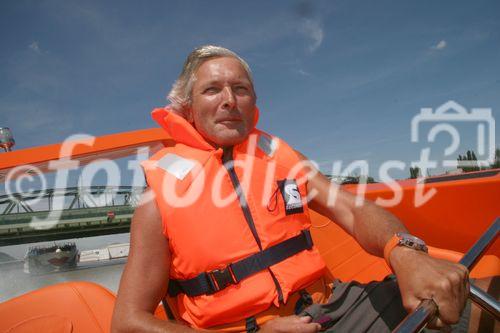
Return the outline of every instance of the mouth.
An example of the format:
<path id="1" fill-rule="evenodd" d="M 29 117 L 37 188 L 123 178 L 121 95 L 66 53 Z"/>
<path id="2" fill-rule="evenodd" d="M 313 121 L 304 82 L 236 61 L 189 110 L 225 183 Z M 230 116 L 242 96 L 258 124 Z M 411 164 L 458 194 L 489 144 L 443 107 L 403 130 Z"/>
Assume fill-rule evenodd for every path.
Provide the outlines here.
<path id="1" fill-rule="evenodd" d="M 229 117 L 225 118 L 222 118 L 216 121 L 219 123 L 228 123 L 241 122 L 242 120 L 241 118 L 237 117 Z"/>

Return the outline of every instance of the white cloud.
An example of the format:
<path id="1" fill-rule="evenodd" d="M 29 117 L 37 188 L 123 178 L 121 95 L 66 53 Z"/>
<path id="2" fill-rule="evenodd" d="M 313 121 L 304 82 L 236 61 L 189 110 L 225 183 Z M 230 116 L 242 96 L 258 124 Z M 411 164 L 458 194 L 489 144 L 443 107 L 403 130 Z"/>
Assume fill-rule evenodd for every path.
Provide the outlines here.
<path id="1" fill-rule="evenodd" d="M 319 21 L 315 20 L 307 19 L 303 19 L 300 27 L 300 31 L 312 41 L 308 48 L 310 52 L 314 52 L 322 44 L 324 36 L 324 32 L 320 25 Z"/>
<path id="2" fill-rule="evenodd" d="M 435 45 L 431 47 L 431 49 L 438 50 L 442 50 L 446 48 L 447 46 L 447 42 L 444 40 L 439 41 L 436 45 Z"/>
<path id="3" fill-rule="evenodd" d="M 43 53 L 42 52 L 39 46 L 39 45 L 38 41 L 33 41 L 28 47 L 35 52 L 39 54 Z"/>
<path id="4" fill-rule="evenodd" d="M 297 73 L 304 76 L 310 76 L 312 75 L 308 72 L 302 69 L 300 69 L 296 70 Z"/>

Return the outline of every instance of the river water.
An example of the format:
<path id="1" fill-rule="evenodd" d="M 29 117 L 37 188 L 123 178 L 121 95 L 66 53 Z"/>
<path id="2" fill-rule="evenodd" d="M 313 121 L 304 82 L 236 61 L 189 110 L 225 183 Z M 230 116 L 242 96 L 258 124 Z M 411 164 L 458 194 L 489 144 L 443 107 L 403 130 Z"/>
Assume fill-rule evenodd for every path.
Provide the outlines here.
<path id="1" fill-rule="evenodd" d="M 119 282 L 124 266 L 125 260 L 111 261 L 109 265 L 87 265 L 83 268 L 70 271 L 57 272 L 41 275 L 32 275 L 24 273 L 22 262 L 16 264 L 0 265 L 0 303 L 11 298 L 42 287 L 66 281 L 88 281 L 97 283 L 107 288 L 116 293 L 118 288 Z M 60 244 L 71 241 L 76 243 L 77 247 L 80 251 L 94 249 L 103 248 L 112 243 L 129 243 L 129 234 L 118 234 L 112 235 L 57 241 L 56 243 Z M 37 243 L 0 247 L 0 252 L 4 258 L 7 255 L 17 260 L 22 260 L 28 247 L 35 245 L 50 245 L 55 242 L 46 242 L 42 243 Z"/>

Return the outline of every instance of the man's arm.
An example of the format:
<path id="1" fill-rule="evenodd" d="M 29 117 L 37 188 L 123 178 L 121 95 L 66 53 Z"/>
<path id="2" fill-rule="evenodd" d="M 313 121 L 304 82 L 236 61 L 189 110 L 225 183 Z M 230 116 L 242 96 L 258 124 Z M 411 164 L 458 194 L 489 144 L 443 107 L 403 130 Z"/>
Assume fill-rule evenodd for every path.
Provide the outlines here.
<path id="1" fill-rule="evenodd" d="M 432 258 L 425 253 L 408 248 L 399 246 L 392 251 L 389 258 L 391 267 L 396 275 L 401 293 L 404 306 L 409 311 L 414 310 L 423 299 L 433 299 L 439 307 L 439 317 L 433 325 L 440 327 L 446 324 L 456 323 L 465 304 L 468 291 L 468 272 L 464 266 L 446 261 Z M 404 225 L 391 213 L 369 201 L 364 200 L 362 205 L 356 205 L 356 197 L 352 194 L 342 190 L 338 185 L 331 182 L 319 172 L 311 172 L 308 178 L 307 189 L 309 193 L 317 192 L 309 204 L 312 209 L 334 221 L 355 238 L 366 251 L 377 256 L 383 256 L 384 248 L 390 238 L 397 232 L 406 232 Z M 336 197 L 332 204 L 329 200 L 334 193 Z M 312 166 L 306 166 L 312 171 Z M 305 160 L 305 156 L 298 154 Z"/>
<path id="2" fill-rule="evenodd" d="M 152 314 L 167 291 L 170 261 L 170 254 L 167 240 L 161 231 L 161 218 L 155 200 L 151 199 L 152 191 L 148 189 L 144 194 L 140 204 L 136 209 L 131 223 L 131 239 L 129 256 L 121 280 L 113 316 L 111 329 L 112 333 L 136 332 L 194 332 L 189 327 L 171 322 L 158 319 Z"/>
<path id="3" fill-rule="evenodd" d="M 356 196 L 341 189 L 340 185 L 330 182 L 322 173 L 318 173 L 309 179 L 307 184 L 308 192 L 318 191 L 318 195 L 314 196 L 312 200 L 309 204 L 309 207 L 334 221 L 357 240 L 360 245 L 368 252 L 374 255 L 382 257 L 385 245 L 392 236 L 398 232 L 408 232 L 404 226 L 394 215 L 378 206 L 370 201 L 364 200 L 361 205 L 356 206 Z M 333 196 L 336 196 L 334 202 L 328 202 Z"/>

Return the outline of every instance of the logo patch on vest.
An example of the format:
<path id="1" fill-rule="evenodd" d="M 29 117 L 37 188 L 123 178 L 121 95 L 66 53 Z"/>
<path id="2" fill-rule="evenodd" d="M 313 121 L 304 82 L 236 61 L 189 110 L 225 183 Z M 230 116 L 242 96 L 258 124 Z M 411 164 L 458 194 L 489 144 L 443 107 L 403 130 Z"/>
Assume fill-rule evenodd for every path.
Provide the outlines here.
<path id="1" fill-rule="evenodd" d="M 194 161 L 184 158 L 175 154 L 167 154 L 163 157 L 157 162 L 157 166 L 163 169 L 171 174 L 175 177 L 180 180 L 184 179 L 188 173 L 192 170 L 195 165 Z"/>
<path id="2" fill-rule="evenodd" d="M 285 209 L 286 215 L 289 215 L 303 212 L 303 207 L 302 200 L 296 181 L 292 179 L 287 179 L 278 181 L 278 186 L 280 190 L 285 205 Z"/>

